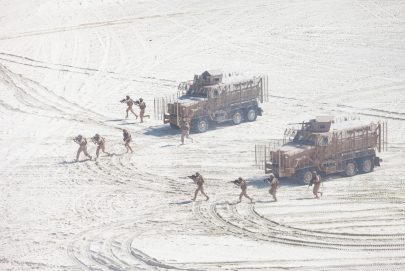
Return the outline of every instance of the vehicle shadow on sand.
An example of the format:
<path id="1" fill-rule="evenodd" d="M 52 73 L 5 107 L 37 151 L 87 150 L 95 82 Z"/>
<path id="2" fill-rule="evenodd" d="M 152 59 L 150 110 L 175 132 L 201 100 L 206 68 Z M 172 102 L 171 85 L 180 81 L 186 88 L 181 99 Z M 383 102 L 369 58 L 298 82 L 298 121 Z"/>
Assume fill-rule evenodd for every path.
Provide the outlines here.
<path id="1" fill-rule="evenodd" d="M 179 129 L 174 129 L 167 125 L 158 125 L 160 126 L 150 127 L 146 129 L 145 130 L 144 135 L 148 135 L 158 137 L 173 136 L 181 134 Z"/>
<path id="2" fill-rule="evenodd" d="M 105 120 L 105 122 L 114 122 L 123 121 L 127 119 L 111 119 L 109 120 Z"/>
<path id="3" fill-rule="evenodd" d="M 135 122 L 127 122 L 123 123 L 119 123 L 118 125 L 134 125 L 138 123 Z"/>
<path id="4" fill-rule="evenodd" d="M 170 203 L 170 205 L 182 205 L 189 204 L 193 202 L 192 200 L 184 200 L 186 201 L 174 202 Z"/>
<path id="5" fill-rule="evenodd" d="M 151 127 L 145 129 L 144 135 L 149 135 L 157 137 L 162 137 L 169 136 L 180 135 L 181 131 L 178 129 L 173 128 L 168 125 L 161 125 L 157 126 Z M 230 122 L 226 122 L 224 123 L 219 124 L 213 123 L 211 123 L 209 129 L 204 133 L 209 133 L 218 130 L 233 126 L 235 126 Z M 190 132 L 191 135 L 198 134 L 200 133 L 195 131 L 196 130 L 191 129 Z M 123 124 L 118 124 L 120 125 L 135 124 L 133 123 L 125 123 Z"/>

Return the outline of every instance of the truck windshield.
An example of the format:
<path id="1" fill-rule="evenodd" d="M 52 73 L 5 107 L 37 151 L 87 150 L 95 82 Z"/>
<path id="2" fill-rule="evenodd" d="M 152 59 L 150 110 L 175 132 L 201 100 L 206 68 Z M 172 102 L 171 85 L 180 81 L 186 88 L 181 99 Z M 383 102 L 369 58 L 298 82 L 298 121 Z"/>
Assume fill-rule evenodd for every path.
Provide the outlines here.
<path id="1" fill-rule="evenodd" d="M 207 89 L 201 88 L 196 90 L 195 89 L 193 90 L 189 89 L 186 93 L 192 97 L 201 97 L 206 98 L 208 97 L 208 93 Z"/>
<path id="2" fill-rule="evenodd" d="M 309 145 L 314 146 L 315 144 L 315 136 L 312 134 L 305 133 L 301 132 L 297 132 L 293 140 L 293 143 L 301 144 L 302 145 Z"/>

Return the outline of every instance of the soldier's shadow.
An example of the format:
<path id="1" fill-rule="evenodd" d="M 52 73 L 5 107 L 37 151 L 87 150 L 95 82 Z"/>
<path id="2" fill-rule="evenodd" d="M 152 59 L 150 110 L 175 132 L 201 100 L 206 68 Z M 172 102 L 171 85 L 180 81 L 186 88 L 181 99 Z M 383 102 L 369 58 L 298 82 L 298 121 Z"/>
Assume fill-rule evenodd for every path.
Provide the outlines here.
<path id="1" fill-rule="evenodd" d="M 117 125 L 134 125 L 138 123 L 135 122 L 128 122 L 124 123 L 120 123 Z"/>
<path id="2" fill-rule="evenodd" d="M 259 200 L 255 201 L 255 203 L 276 203 L 276 201 L 272 200 Z"/>
<path id="3" fill-rule="evenodd" d="M 188 204 L 194 202 L 191 200 L 187 200 L 183 201 L 170 203 L 170 205 L 183 205 Z"/>
<path id="4" fill-rule="evenodd" d="M 175 144 L 167 144 L 159 147 L 162 147 L 160 148 L 174 147 L 179 146 Z"/>
<path id="5" fill-rule="evenodd" d="M 105 120 L 105 122 L 112 122 L 123 121 L 127 119 L 111 119 L 109 120 Z"/>
<path id="6" fill-rule="evenodd" d="M 76 160 L 68 161 L 62 161 L 57 164 L 61 164 L 59 165 L 68 164 L 84 163 L 92 160 L 88 159 L 83 159 L 85 160 L 81 160 L 77 161 Z"/>
<path id="7" fill-rule="evenodd" d="M 312 200 L 317 198 L 314 197 L 304 197 L 300 198 L 296 198 L 295 200 Z"/>

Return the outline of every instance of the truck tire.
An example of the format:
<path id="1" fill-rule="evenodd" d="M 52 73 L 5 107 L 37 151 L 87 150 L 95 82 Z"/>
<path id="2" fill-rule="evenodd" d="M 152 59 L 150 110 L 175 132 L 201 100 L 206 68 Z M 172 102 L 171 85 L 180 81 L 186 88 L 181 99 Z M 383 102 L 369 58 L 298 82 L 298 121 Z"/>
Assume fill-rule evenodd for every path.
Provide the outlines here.
<path id="1" fill-rule="evenodd" d="M 345 176 L 350 177 L 356 175 L 357 167 L 355 162 L 354 161 L 351 161 L 347 162 L 345 166 L 344 171 Z"/>
<path id="2" fill-rule="evenodd" d="M 238 124 L 242 123 L 243 117 L 242 112 L 238 110 L 239 111 L 235 111 L 232 116 L 232 121 L 234 125 L 238 125 Z"/>
<path id="3" fill-rule="evenodd" d="M 303 169 L 305 170 L 300 170 L 297 175 L 297 176 L 301 182 L 302 181 L 304 184 L 308 185 L 311 181 L 313 177 L 312 172 L 310 169 Z"/>
<path id="4" fill-rule="evenodd" d="M 250 122 L 255 121 L 257 117 L 257 112 L 256 108 L 249 108 L 246 114 L 246 119 Z"/>
<path id="5" fill-rule="evenodd" d="M 364 159 L 361 163 L 361 172 L 366 173 L 372 172 L 374 168 L 374 164 L 372 159 L 371 158 L 368 158 Z"/>
<path id="6" fill-rule="evenodd" d="M 197 120 L 195 122 L 194 130 L 199 133 L 203 133 L 206 132 L 209 128 L 209 124 L 207 119 L 205 118 Z"/>

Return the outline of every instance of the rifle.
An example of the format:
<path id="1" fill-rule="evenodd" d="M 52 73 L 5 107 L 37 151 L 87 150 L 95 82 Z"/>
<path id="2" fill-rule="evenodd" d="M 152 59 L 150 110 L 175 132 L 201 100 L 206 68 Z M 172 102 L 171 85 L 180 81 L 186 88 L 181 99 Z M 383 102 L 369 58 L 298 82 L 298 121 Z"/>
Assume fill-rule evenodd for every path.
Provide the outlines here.
<path id="1" fill-rule="evenodd" d="M 98 141 L 98 138 L 95 136 L 91 138 L 92 142 L 97 145 Z"/>
<path id="2" fill-rule="evenodd" d="M 189 178 L 193 180 L 193 182 L 197 182 L 196 181 L 197 176 L 194 174 L 190 176 L 186 176 Z"/>
<path id="3" fill-rule="evenodd" d="M 240 186 L 241 182 L 242 181 L 240 181 L 237 179 L 233 181 L 229 181 L 232 183 L 238 186 Z"/>

